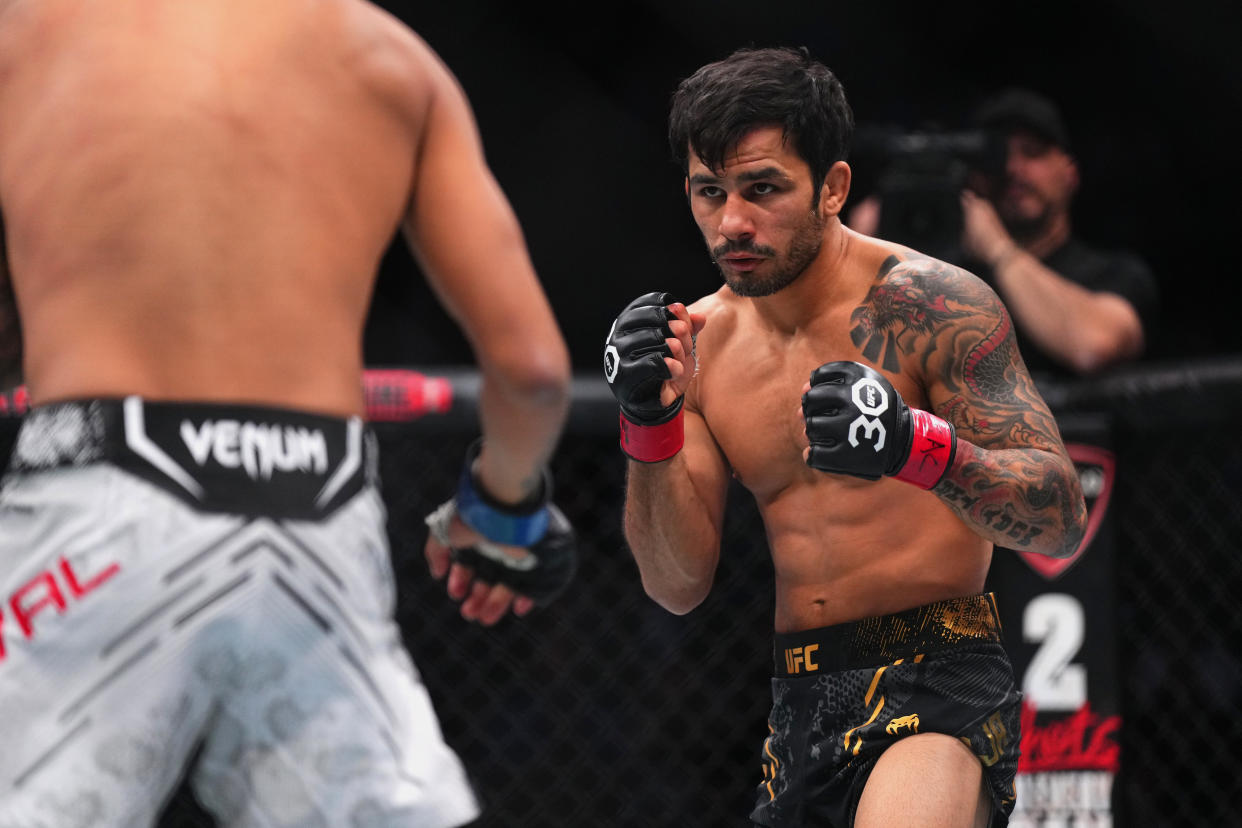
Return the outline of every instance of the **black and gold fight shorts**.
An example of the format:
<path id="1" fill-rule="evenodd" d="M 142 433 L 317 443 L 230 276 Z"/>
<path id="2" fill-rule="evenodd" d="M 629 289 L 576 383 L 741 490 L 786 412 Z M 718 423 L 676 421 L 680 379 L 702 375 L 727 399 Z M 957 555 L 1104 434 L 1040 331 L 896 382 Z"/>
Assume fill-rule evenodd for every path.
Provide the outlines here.
<path id="1" fill-rule="evenodd" d="M 895 614 L 776 636 L 770 735 L 763 746 L 763 775 L 751 819 L 758 825 L 782 828 L 797 826 L 851 827 L 864 786 L 880 754 L 897 740 L 917 733 L 936 732 L 959 737 L 980 760 L 993 801 L 993 828 L 1007 825 L 1015 800 L 1014 781 L 1019 755 L 1021 698 L 1001 636 L 1001 626 L 991 593 L 934 603 Z"/>

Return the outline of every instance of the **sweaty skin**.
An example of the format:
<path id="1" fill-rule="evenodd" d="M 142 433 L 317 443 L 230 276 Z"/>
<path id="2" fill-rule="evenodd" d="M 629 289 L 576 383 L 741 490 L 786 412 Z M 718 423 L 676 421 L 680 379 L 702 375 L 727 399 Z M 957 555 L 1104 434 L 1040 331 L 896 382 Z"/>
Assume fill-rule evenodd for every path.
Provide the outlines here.
<path id="1" fill-rule="evenodd" d="M 1008 316 L 992 291 L 972 275 L 912 250 L 855 233 L 835 218 L 848 190 L 848 167 L 838 163 L 821 200 L 823 244 L 804 272 L 785 287 L 767 296 L 739 296 L 728 284 L 767 281 L 783 266 L 780 252 L 805 233 L 812 196 L 806 164 L 782 141 L 779 128 L 758 128 L 744 138 L 723 172 L 713 172 L 692 154 L 689 173 L 691 207 L 711 250 L 729 240 L 741 249 L 719 257 L 727 285 L 689 306 L 673 305 L 671 376 L 662 393 L 666 404 L 684 389 L 686 446 L 669 461 L 648 465 L 630 461 L 626 527 L 649 593 L 673 612 L 687 612 L 705 597 L 717 565 L 726 489 L 732 474 L 754 495 L 763 518 L 775 571 L 776 632 L 816 628 L 982 591 L 994 543 L 1054 555 L 1070 554 L 1081 535 L 1083 512 L 1060 513 L 1058 504 L 1082 504 L 1078 486 L 1052 417 L 1033 386 L 1016 348 Z M 883 372 L 908 405 L 933 412 L 955 424 L 959 439 L 957 459 L 933 493 L 891 478 L 872 481 L 814 470 L 803 461 L 807 442 L 799 400 L 815 367 L 836 360 L 860 361 Z M 770 255 L 745 256 L 745 247 L 773 251 Z"/>
<path id="2" fill-rule="evenodd" d="M 403 231 L 426 277 L 475 350 L 481 376 L 480 413 L 485 443 L 475 471 L 486 489 L 500 501 L 515 503 L 535 492 L 565 420 L 570 374 L 568 352 L 528 255 L 520 224 L 487 165 L 470 105 L 455 78 L 425 42 L 395 18 L 363 0 L 214 0 L 202 3 L 161 0 L 0 0 L 0 199 L 8 245 L 7 262 L 24 336 L 23 375 L 34 406 L 67 399 L 140 395 L 149 399 L 270 405 L 337 416 L 364 414 L 362 334 L 378 264 L 396 234 Z M 463 613 L 492 624 L 514 600 L 505 586 L 490 590 L 450 563 L 447 548 L 432 539 L 425 550 L 434 575 L 449 575 L 449 593 L 464 600 Z M 14 320 L 0 277 L 0 372 L 14 378 Z M 457 524 L 450 534 L 464 545 L 474 534 Z"/>

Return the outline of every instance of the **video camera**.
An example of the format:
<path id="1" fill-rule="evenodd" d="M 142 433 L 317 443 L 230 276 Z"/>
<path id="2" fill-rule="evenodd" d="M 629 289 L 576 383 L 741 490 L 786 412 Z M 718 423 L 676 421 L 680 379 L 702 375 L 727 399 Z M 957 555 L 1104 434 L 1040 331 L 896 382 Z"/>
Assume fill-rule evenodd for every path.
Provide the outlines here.
<path id="1" fill-rule="evenodd" d="M 1003 170 L 1005 148 L 1001 137 L 985 130 L 947 131 L 932 129 L 906 132 L 894 129 L 862 126 L 855 133 L 855 156 L 862 159 L 859 164 L 872 164 L 879 172 L 875 193 L 881 199 L 880 220 L 877 235 L 955 264 L 963 264 L 961 237 L 963 226 L 960 192 L 969 186 L 973 176 L 995 176 Z"/>

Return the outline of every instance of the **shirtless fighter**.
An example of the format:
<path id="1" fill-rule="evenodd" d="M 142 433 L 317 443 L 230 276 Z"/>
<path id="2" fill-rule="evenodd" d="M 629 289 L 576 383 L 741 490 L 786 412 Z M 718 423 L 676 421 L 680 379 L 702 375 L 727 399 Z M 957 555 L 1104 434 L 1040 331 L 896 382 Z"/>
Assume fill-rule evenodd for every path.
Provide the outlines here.
<path id="1" fill-rule="evenodd" d="M 1054 421 L 1022 364 L 1005 307 L 977 277 L 910 249 L 852 232 L 838 220 L 852 177 L 845 160 L 854 121 L 839 79 L 802 49 L 740 50 L 685 79 L 673 97 L 669 134 L 673 151 L 684 166 L 689 206 L 726 284 L 688 307 L 665 293 L 646 293 L 623 310 L 607 337 L 605 373 L 621 406 L 621 447 L 630 458 L 624 527 L 648 594 L 672 613 L 688 613 L 708 595 L 718 561 L 727 487 L 735 476 L 758 501 L 775 570 L 775 673 L 769 736 L 762 751 L 765 772 L 751 820 L 763 826 L 1003 826 L 1012 807 L 1019 735 L 1019 694 L 1001 640 L 993 598 L 982 591 L 994 544 L 1056 556 L 1070 555 L 1083 535 L 1086 506 Z"/>
<path id="2" fill-rule="evenodd" d="M 445 744 L 425 689 L 400 643 L 383 502 L 376 488 L 376 443 L 363 421 L 362 332 L 378 261 L 401 228 L 429 279 L 474 346 L 482 375 L 481 440 L 469 454 L 456 495 L 435 514 L 425 555 L 467 617 L 488 625 L 553 597 L 573 572 L 573 533 L 549 499 L 545 468 L 568 413 L 569 358 L 510 205 L 486 165 L 471 108 L 455 79 L 428 46 L 397 20 L 363 0 L 0 0 L 0 200 L 32 409 L 22 425 L 0 505 L 0 826 L 150 826 L 183 773 L 219 825 L 450 826 L 474 820 L 479 807 L 457 757 Z M 0 312 L 0 357 L 14 361 L 16 329 L 10 308 Z"/>

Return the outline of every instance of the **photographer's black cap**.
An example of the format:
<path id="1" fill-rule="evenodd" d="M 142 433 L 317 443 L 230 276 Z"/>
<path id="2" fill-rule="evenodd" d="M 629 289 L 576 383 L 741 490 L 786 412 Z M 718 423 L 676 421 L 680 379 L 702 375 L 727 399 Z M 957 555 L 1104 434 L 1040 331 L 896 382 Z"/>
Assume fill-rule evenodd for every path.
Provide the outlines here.
<path id="1" fill-rule="evenodd" d="M 1070 149 L 1069 135 L 1059 109 L 1050 99 L 1032 90 L 1014 87 L 1005 90 L 984 102 L 975 112 L 973 120 L 978 127 L 987 130 L 1011 130 L 1015 128 L 1024 128 L 1066 151 Z"/>

